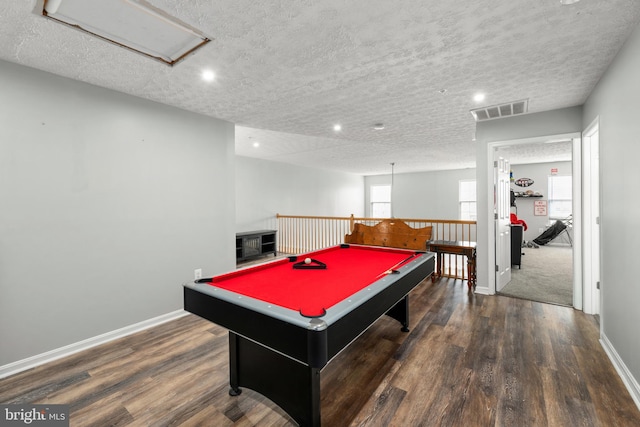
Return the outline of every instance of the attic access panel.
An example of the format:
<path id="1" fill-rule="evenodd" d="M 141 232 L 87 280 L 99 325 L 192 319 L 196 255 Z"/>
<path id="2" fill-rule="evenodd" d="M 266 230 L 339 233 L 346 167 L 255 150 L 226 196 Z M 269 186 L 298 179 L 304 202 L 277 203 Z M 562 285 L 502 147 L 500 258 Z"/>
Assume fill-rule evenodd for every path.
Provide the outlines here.
<path id="1" fill-rule="evenodd" d="M 102 0 L 98 1 L 76 0 L 44 0 L 42 15 L 58 22 L 160 61 L 172 66 L 211 40 L 194 28 L 150 4 L 144 0 Z"/>

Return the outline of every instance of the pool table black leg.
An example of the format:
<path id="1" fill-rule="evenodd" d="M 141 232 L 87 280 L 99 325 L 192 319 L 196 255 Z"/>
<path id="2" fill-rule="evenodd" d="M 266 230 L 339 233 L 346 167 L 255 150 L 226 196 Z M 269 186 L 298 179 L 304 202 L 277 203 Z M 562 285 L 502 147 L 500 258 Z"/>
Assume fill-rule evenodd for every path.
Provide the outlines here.
<path id="1" fill-rule="evenodd" d="M 230 331 L 229 336 L 230 389 L 229 394 L 233 396 L 241 393 L 240 385 L 262 394 L 278 405 L 301 426 L 320 427 L 320 369 L 310 367 L 236 334 Z"/>
<path id="2" fill-rule="evenodd" d="M 408 295 L 407 295 L 397 303 L 392 308 L 388 310 L 387 315 L 399 321 L 402 324 L 401 331 L 405 332 L 409 332 L 409 308 Z"/>
<path id="3" fill-rule="evenodd" d="M 229 395 L 234 396 L 240 395 L 242 391 L 239 387 L 238 380 L 238 350 L 237 343 L 238 337 L 234 332 L 229 332 L 229 353 L 230 375 L 230 384 Z"/>

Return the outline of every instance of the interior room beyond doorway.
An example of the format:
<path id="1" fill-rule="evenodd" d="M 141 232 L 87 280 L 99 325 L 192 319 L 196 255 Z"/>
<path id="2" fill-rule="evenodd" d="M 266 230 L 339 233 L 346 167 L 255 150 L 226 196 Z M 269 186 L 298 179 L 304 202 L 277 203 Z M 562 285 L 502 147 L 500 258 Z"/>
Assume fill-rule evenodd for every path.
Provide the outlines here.
<path id="1" fill-rule="evenodd" d="M 550 161 L 535 163 L 518 163 L 511 160 L 511 189 L 514 193 L 511 202 L 511 216 L 516 225 L 512 229 L 519 227 L 519 230 L 513 230 L 514 237 L 518 237 L 518 231 L 523 235 L 521 239 L 512 240 L 512 245 L 519 245 L 519 252 L 515 246 L 512 250 L 511 280 L 498 294 L 559 305 L 573 306 L 573 255 L 572 240 L 573 236 L 571 187 L 572 167 L 571 141 L 554 144 L 534 144 L 531 150 L 538 150 L 555 145 L 552 150 L 556 155 L 557 161 Z M 557 221 L 564 230 L 555 234 L 552 225 Z M 510 156 L 506 147 L 498 149 L 501 156 Z M 569 187 L 564 191 L 558 191 L 558 181 Z M 522 151 L 523 147 L 517 147 Z"/>

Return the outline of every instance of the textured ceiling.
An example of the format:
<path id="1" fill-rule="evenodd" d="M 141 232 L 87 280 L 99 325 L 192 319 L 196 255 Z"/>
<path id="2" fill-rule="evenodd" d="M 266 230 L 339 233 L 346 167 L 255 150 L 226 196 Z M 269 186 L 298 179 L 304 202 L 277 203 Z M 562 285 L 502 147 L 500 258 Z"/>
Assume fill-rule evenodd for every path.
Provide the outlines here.
<path id="1" fill-rule="evenodd" d="M 392 161 L 397 173 L 475 167 L 474 122 L 469 109 L 528 98 L 530 113 L 582 104 L 640 18 L 640 0 L 585 0 L 570 6 L 561 6 L 559 0 L 470 0 L 454 2 L 438 0 L 290 0 L 173 0 L 152 0 L 148 2 L 195 27 L 214 40 L 173 68 L 61 25 L 37 14 L 41 1 L 4 1 L 0 6 L 0 55 L 1 59 L 236 123 L 236 154 L 365 175 L 389 173 Z M 553 149 L 547 144 L 511 150 L 512 163 L 536 162 L 570 156 L 561 143 Z M 214 69 L 217 77 L 214 83 L 206 83 L 198 77 L 204 68 Z M 480 91 L 488 94 L 481 104 L 473 102 L 473 95 Z M 385 130 L 373 131 L 373 123 L 384 122 Z M 333 132 L 334 123 L 342 124 L 342 132 Z"/>

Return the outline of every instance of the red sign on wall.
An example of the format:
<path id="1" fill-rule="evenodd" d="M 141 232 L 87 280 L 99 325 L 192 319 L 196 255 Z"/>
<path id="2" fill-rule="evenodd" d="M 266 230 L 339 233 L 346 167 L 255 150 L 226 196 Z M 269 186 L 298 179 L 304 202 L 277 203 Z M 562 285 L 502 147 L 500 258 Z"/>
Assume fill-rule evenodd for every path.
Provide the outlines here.
<path id="1" fill-rule="evenodd" d="M 537 216 L 546 216 L 547 214 L 547 201 L 545 200 L 536 200 L 538 201 L 534 201 L 534 215 Z"/>

